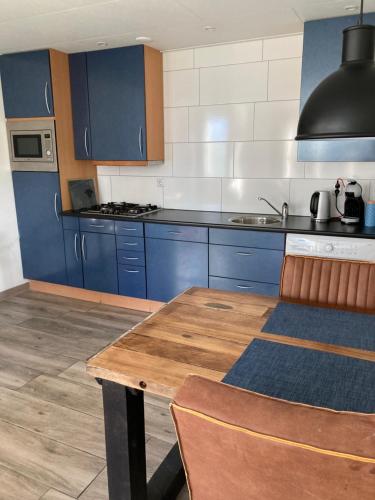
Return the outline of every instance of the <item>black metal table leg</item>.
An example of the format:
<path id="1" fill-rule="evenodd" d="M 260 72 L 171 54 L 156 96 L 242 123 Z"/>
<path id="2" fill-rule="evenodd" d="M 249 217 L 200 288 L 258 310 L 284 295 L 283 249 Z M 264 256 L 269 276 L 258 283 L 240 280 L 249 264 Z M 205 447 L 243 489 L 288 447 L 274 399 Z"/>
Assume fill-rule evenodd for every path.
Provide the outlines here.
<path id="1" fill-rule="evenodd" d="M 148 500 L 175 500 L 185 483 L 185 474 L 177 442 L 171 449 L 164 460 L 155 472 L 148 483 Z"/>
<path id="2" fill-rule="evenodd" d="M 109 500 L 147 500 L 147 486 L 144 417 L 144 402 L 143 391 L 137 390 L 108 381 L 102 380 L 105 427 L 106 449 L 108 473 Z"/>

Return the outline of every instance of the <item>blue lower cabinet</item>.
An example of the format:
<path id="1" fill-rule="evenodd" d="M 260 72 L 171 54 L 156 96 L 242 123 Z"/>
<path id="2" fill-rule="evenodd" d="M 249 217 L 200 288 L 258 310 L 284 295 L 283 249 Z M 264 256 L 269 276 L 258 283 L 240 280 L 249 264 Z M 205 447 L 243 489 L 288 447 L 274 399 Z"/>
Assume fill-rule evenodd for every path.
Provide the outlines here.
<path id="1" fill-rule="evenodd" d="M 193 286 L 208 287 L 208 245 L 204 243 L 197 243 L 186 241 L 181 241 L 151 238 L 146 238 L 146 257 L 147 279 L 147 299 L 162 301 L 167 302 L 183 291 Z"/>
<path id="2" fill-rule="evenodd" d="M 18 171 L 13 173 L 13 181 L 20 242 L 24 278 L 60 284 L 66 284 L 66 275 L 63 226 L 61 214 L 61 199 L 58 173 L 46 172 L 24 172 Z"/>
<path id="3" fill-rule="evenodd" d="M 245 293 L 251 293 L 263 295 L 275 296 L 279 296 L 279 286 L 275 284 L 264 283 L 249 281 L 237 280 L 233 279 L 210 276 L 209 279 L 209 288 L 212 288 L 230 291 L 234 291 Z"/>
<path id="4" fill-rule="evenodd" d="M 124 236 L 117 236 L 116 239 L 117 244 L 117 248 L 120 250 L 128 250 L 136 252 L 144 252 L 144 238 L 142 237 Z"/>
<path id="5" fill-rule="evenodd" d="M 81 232 L 81 244 L 84 280 L 84 287 L 87 289 L 114 294 L 118 294 L 117 258 L 116 243 L 115 235 L 90 232 Z"/>
<path id="6" fill-rule="evenodd" d="M 84 285 L 83 280 L 82 259 L 80 239 L 80 232 L 76 230 L 64 229 L 65 255 L 66 261 L 67 281 L 67 285 L 82 288 Z"/>
<path id="7" fill-rule="evenodd" d="M 280 283 L 280 277 L 284 253 L 283 251 L 243 247 L 239 247 L 219 245 L 210 245 L 209 254 L 209 261 L 210 275 L 214 276 L 277 284 Z"/>
<path id="8" fill-rule="evenodd" d="M 146 299 L 146 280 L 145 269 L 144 267 L 140 267 L 128 265 L 118 265 L 119 294 L 132 297 L 141 298 Z"/>
<path id="9" fill-rule="evenodd" d="M 118 264 L 140 266 L 145 266 L 145 256 L 142 252 L 118 250 L 117 255 L 118 260 Z"/>

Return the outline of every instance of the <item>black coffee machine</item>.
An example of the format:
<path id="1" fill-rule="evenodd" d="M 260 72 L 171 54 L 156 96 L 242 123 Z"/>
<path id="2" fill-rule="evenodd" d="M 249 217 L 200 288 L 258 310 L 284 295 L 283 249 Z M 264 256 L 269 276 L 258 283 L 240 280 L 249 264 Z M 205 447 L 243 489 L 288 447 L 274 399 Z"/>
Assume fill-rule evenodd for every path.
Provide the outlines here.
<path id="1" fill-rule="evenodd" d="M 341 219 L 341 222 L 347 224 L 358 224 L 363 222 L 364 218 L 365 205 L 362 196 L 362 187 L 357 181 L 353 180 L 349 180 L 345 190 L 345 194 L 344 213 Z"/>

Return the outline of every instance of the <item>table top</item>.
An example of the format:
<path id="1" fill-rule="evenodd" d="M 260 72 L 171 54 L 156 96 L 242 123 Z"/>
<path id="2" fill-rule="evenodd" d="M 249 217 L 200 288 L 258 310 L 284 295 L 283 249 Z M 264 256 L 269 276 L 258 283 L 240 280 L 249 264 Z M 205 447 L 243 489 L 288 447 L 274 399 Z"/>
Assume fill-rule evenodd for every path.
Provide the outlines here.
<path id="1" fill-rule="evenodd" d="M 87 361 L 87 372 L 92 376 L 167 397 L 172 398 L 188 374 L 196 374 L 215 380 L 220 381 L 253 339 L 258 338 L 285 344 L 294 345 L 375 361 L 375 353 L 361 350 L 266 333 L 261 331 L 270 314 L 280 300 L 277 298 L 211 289 L 191 288 L 147 318 L 113 343 Z"/>

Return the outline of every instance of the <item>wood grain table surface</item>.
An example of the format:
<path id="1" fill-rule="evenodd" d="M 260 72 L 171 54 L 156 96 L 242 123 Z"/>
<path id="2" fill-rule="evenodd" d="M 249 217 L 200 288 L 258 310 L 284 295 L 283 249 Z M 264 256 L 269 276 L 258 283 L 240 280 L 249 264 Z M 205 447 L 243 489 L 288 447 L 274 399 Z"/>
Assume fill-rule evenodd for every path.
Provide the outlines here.
<path id="1" fill-rule="evenodd" d="M 112 344 L 87 361 L 87 372 L 95 377 L 142 390 L 151 393 L 172 398 L 188 374 L 198 374 L 214 380 L 220 381 L 252 340 L 256 338 L 341 354 L 348 356 L 375 361 L 375 353 L 361 350 L 272 334 L 262 333 L 262 329 L 268 317 L 279 301 L 277 298 L 200 288 L 191 288 L 176 298 L 122 336 Z"/>

